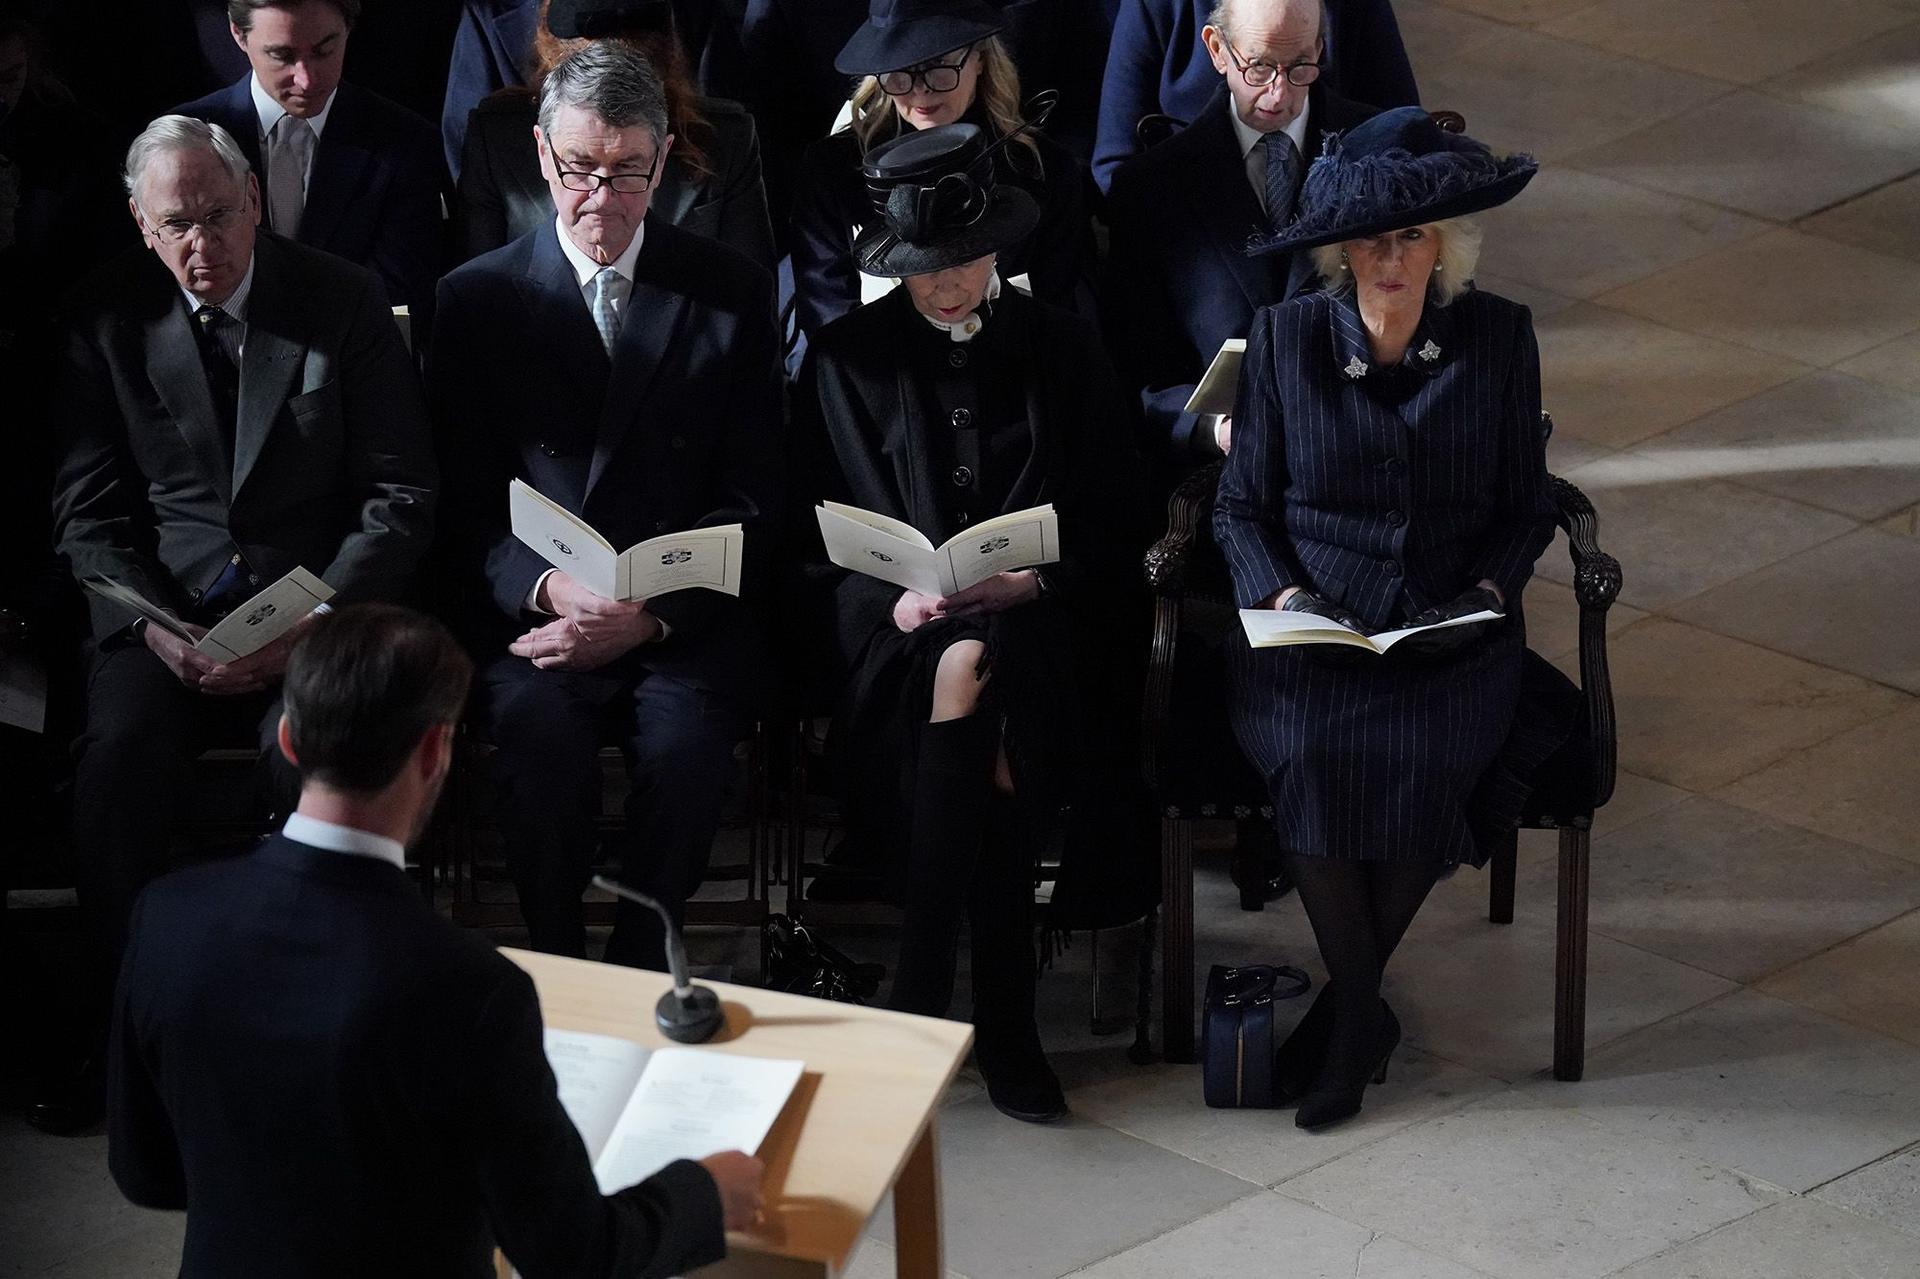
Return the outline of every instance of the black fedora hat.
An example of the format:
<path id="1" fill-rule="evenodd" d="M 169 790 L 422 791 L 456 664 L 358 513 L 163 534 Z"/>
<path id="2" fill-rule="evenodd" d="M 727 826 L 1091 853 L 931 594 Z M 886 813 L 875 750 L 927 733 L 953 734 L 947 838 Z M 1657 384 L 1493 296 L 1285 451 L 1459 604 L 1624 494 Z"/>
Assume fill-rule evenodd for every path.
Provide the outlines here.
<path id="1" fill-rule="evenodd" d="M 1418 106 L 1387 110 L 1338 135 L 1330 135 L 1305 176 L 1293 218 L 1274 235 L 1249 243 L 1248 252 L 1256 254 L 1306 249 L 1462 216 L 1498 206 L 1518 195 L 1537 172 L 1537 162 L 1526 154 L 1496 157 L 1487 146 L 1465 135 L 1447 132 Z"/>
<path id="2" fill-rule="evenodd" d="M 1039 206 L 1025 190 L 997 183 L 993 153 L 978 125 L 959 123 L 906 133 L 868 152 L 862 170 L 878 219 L 857 240 L 853 249 L 863 271 L 879 276 L 904 276 L 929 273 L 969 262 L 1024 239 L 1039 222 Z"/>
<path id="3" fill-rule="evenodd" d="M 551 0 L 546 17 L 547 28 L 554 36 L 564 39 L 599 39 L 636 29 L 665 29 L 672 22 L 671 0 Z"/>
<path id="4" fill-rule="evenodd" d="M 854 33 L 834 60 L 835 69 L 847 75 L 876 75 L 913 66 L 1001 31 L 1007 26 L 1003 14 L 983 0 L 871 0 L 868 18 Z"/>

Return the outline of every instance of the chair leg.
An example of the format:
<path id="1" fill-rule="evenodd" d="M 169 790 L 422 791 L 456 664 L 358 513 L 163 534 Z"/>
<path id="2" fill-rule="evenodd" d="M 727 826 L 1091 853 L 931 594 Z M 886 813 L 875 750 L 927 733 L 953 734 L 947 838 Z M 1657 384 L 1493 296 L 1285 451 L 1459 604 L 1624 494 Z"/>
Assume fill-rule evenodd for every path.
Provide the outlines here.
<path id="1" fill-rule="evenodd" d="M 1583 1076 L 1586 1017 L 1590 830 L 1564 827 L 1560 831 L 1556 976 L 1554 1078 L 1566 1082 L 1578 1081 Z"/>
<path id="2" fill-rule="evenodd" d="M 785 828 L 786 913 L 797 923 L 801 920 L 804 910 L 804 870 L 806 834 L 808 769 L 807 752 L 807 720 L 798 717 L 790 723 L 790 730 L 787 790 L 788 800 Z"/>
<path id="3" fill-rule="evenodd" d="M 1496 924 L 1511 924 L 1514 920 L 1518 835 L 1517 830 L 1508 833 L 1493 855 L 1489 869 L 1489 921 Z"/>
<path id="4" fill-rule="evenodd" d="M 1193 997 L 1194 950 L 1194 915 L 1191 822 L 1177 818 L 1163 818 L 1161 825 L 1163 1055 L 1168 1062 L 1195 1062 L 1196 1016 Z"/>
<path id="5" fill-rule="evenodd" d="M 1155 1059 L 1150 1036 L 1152 993 L 1152 964 L 1155 945 L 1156 915 L 1150 910 L 1142 917 L 1142 933 L 1137 961 L 1135 1040 L 1128 1050 L 1129 1061 L 1137 1065 L 1147 1065 Z"/>

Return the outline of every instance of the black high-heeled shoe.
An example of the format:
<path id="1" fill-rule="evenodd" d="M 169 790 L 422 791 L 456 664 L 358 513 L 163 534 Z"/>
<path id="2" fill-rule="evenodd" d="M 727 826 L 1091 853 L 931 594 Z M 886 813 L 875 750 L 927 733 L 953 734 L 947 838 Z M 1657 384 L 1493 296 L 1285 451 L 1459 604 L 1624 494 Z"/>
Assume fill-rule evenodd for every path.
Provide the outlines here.
<path id="1" fill-rule="evenodd" d="M 1333 1009 L 1332 986 L 1330 982 L 1322 986 L 1307 1010 L 1275 1053 L 1273 1076 L 1277 1100 L 1284 1104 L 1295 1103 L 1309 1093 L 1325 1061 L 1333 1026 Z"/>
<path id="2" fill-rule="evenodd" d="M 1367 1083 L 1384 1084 L 1391 1056 L 1401 1041 L 1401 1026 L 1390 1007 L 1382 999 L 1376 1033 L 1376 1051 L 1371 1060 L 1371 1068 L 1363 1072 L 1357 1081 L 1341 1081 L 1316 1089 L 1301 1099 L 1296 1114 L 1296 1127 L 1307 1130 L 1318 1130 L 1352 1117 L 1359 1112 Z"/>
<path id="3" fill-rule="evenodd" d="M 1016 1029 L 976 1025 L 975 1061 L 985 1082 L 990 1102 L 1005 1115 L 1027 1123 L 1050 1124 L 1066 1119 L 1071 1113 L 1062 1088 L 1045 1055 L 1036 1032 L 1027 1027 Z"/>

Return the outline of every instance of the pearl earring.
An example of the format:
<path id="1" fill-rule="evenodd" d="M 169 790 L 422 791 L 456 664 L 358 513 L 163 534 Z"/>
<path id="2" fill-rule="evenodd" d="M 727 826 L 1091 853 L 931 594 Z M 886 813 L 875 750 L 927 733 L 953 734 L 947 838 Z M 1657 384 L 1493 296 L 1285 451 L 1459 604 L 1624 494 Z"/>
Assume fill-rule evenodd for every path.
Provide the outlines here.
<path id="1" fill-rule="evenodd" d="M 1436 263 L 1433 268 L 1433 272 L 1436 274 L 1442 272 L 1444 269 L 1444 265 L 1440 263 Z"/>
<path id="2" fill-rule="evenodd" d="M 1341 271 L 1345 272 L 1350 270 L 1348 256 L 1343 250 L 1340 257 L 1340 267 Z"/>

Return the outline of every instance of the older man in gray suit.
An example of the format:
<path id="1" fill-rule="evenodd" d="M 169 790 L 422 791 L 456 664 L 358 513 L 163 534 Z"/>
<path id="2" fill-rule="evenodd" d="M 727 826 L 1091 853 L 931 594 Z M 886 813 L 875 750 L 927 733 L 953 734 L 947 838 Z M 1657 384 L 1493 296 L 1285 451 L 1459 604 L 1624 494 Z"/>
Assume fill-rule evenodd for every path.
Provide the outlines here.
<path id="1" fill-rule="evenodd" d="M 135 251 L 77 286 L 66 307 L 59 423 L 61 462 L 54 500 L 59 549 L 77 578 L 109 576 L 175 612 L 195 634 L 298 565 L 321 577 L 343 602 L 400 595 L 430 542 L 436 470 L 421 391 L 377 277 L 363 268 L 260 230 L 259 188 L 240 149 L 222 128 L 178 115 L 154 120 L 129 149 L 125 174 L 130 208 L 149 253 Z M 279 713 L 277 687 L 294 634 L 238 661 L 220 663 L 103 598 L 93 598 L 86 730 L 80 741 L 74 804 L 82 904 L 104 976 L 116 962 L 133 896 L 161 869 L 193 758 L 211 742 L 238 737 L 270 744 Z"/>

